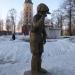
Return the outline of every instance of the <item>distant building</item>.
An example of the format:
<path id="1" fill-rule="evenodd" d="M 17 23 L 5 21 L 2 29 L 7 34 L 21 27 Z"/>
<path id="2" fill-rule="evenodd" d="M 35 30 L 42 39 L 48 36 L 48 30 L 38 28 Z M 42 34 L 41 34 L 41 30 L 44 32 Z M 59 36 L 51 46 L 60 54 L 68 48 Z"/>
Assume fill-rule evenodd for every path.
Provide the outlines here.
<path id="1" fill-rule="evenodd" d="M 50 26 L 46 26 L 45 30 L 46 29 L 47 38 L 51 39 L 55 39 L 60 37 L 61 35 L 61 29 L 59 28 L 51 28 Z"/>
<path id="2" fill-rule="evenodd" d="M 47 38 L 54 39 L 59 38 L 60 35 L 61 37 L 61 29 L 56 27 L 56 29 L 53 25 L 53 24 L 50 19 L 46 19 L 45 22 L 45 26 L 47 37 Z"/>
<path id="3" fill-rule="evenodd" d="M 46 17 L 45 22 L 45 26 L 51 28 L 53 28 L 53 24 L 50 19 L 47 19 Z"/>
<path id="4" fill-rule="evenodd" d="M 33 4 L 31 0 L 25 0 L 24 5 L 24 10 L 23 15 L 24 15 L 23 19 L 23 23 L 22 32 L 25 34 L 29 34 L 29 31 L 32 24 L 33 18 Z"/>

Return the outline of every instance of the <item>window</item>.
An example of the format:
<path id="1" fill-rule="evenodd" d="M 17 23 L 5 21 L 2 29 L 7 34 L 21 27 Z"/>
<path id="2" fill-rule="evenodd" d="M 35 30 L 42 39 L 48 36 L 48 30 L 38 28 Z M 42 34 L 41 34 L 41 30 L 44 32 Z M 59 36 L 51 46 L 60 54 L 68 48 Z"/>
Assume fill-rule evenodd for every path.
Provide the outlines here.
<path id="1" fill-rule="evenodd" d="M 26 9 L 28 12 L 28 7 Z"/>
<path id="2" fill-rule="evenodd" d="M 26 19 L 26 22 L 28 22 L 28 19 Z"/>
<path id="3" fill-rule="evenodd" d="M 31 13 L 30 16 L 31 18 Z"/>
<path id="4" fill-rule="evenodd" d="M 28 12 L 26 12 L 26 17 L 28 17 Z"/>

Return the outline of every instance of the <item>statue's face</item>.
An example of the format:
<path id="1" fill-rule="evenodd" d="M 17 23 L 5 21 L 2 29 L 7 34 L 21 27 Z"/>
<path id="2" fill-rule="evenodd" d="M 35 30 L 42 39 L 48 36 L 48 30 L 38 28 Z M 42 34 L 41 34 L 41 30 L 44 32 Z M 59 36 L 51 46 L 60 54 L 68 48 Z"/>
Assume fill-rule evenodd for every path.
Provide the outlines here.
<path id="1" fill-rule="evenodd" d="M 38 13 L 42 16 L 46 16 L 45 17 L 47 16 L 47 12 L 42 12 Z"/>

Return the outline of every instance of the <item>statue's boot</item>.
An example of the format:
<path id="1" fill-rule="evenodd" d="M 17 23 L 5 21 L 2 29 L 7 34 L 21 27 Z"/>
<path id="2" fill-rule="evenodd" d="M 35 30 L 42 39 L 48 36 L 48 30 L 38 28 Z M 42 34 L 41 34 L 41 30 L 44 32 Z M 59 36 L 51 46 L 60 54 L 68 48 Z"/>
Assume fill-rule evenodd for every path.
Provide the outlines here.
<path id="1" fill-rule="evenodd" d="M 47 70 L 46 70 L 42 68 L 38 71 L 41 73 L 47 73 Z"/>

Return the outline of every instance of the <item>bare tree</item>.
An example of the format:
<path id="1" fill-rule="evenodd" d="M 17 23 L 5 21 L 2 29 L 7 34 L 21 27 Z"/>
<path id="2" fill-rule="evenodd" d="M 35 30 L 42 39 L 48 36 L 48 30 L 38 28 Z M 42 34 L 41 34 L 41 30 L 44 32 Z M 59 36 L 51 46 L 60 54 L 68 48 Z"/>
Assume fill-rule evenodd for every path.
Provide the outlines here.
<path id="1" fill-rule="evenodd" d="M 72 27 L 71 29 L 74 19 L 75 19 L 75 0 L 65 0 L 62 6 L 64 7 L 62 8 L 66 11 L 66 15 L 65 16 L 67 17 L 69 29 L 69 35 L 72 35 L 72 29 L 71 31 Z"/>
<path id="2" fill-rule="evenodd" d="M 13 27 L 12 26 L 13 30 L 12 39 L 15 40 L 15 29 L 16 21 L 15 23 L 16 19 L 16 10 L 13 8 L 9 10 L 9 14 L 11 22 Z"/>
<path id="3" fill-rule="evenodd" d="M 19 20 L 17 26 L 17 30 L 21 32 L 22 32 L 23 20 L 23 11 L 21 11 L 19 18 Z"/>
<path id="4" fill-rule="evenodd" d="M 16 17 L 16 10 L 15 9 L 11 9 L 10 11 L 9 9 L 9 13 L 12 25 L 13 25 L 13 32 L 15 35 L 15 27 L 16 21 L 15 23 Z"/>
<path id="5" fill-rule="evenodd" d="M 3 21 L 4 20 L 0 19 L 0 31 L 3 31 Z"/>
<path id="6" fill-rule="evenodd" d="M 9 31 L 7 32 L 12 31 L 11 28 L 11 22 L 9 18 L 7 16 L 6 23 L 6 30 Z"/>
<path id="7" fill-rule="evenodd" d="M 17 28 L 18 31 L 22 31 L 22 28 L 23 24 L 21 17 L 18 23 Z"/>
<path id="8" fill-rule="evenodd" d="M 59 9 L 57 10 L 56 10 L 52 13 L 51 17 L 53 17 L 51 19 L 53 23 L 54 27 L 59 28 L 61 28 L 61 36 L 62 34 L 62 28 L 64 17 L 64 12 L 63 12 Z"/>

